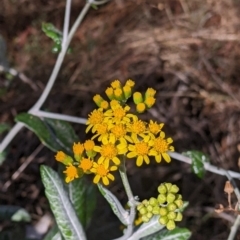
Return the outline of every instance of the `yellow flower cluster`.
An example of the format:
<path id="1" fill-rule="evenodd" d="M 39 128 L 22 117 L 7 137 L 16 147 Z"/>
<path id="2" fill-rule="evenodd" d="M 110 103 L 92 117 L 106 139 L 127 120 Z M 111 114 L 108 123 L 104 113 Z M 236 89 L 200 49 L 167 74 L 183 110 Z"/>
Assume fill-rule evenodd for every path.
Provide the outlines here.
<path id="1" fill-rule="evenodd" d="M 79 177 L 84 173 L 91 173 L 95 174 L 93 182 L 97 183 L 101 180 L 103 184 L 108 185 L 110 180 L 114 180 L 114 176 L 110 172 L 117 170 L 123 157 L 132 158 L 136 158 L 136 165 L 140 166 L 144 163 L 150 164 L 150 156 L 154 156 L 157 163 L 163 159 L 167 162 L 171 161 L 168 151 L 175 151 L 172 145 L 172 138 L 166 138 L 162 128 L 164 124 L 155 122 L 151 120 L 149 122 L 145 122 L 139 119 L 136 113 L 142 113 L 147 109 L 152 107 L 155 102 L 155 97 L 156 91 L 150 87 L 143 95 L 139 92 L 133 92 L 132 89 L 135 84 L 133 80 L 127 80 L 123 87 L 119 80 L 114 80 L 106 90 L 107 100 L 99 95 L 95 95 L 93 99 L 97 106 L 88 116 L 86 132 L 92 132 L 93 136 L 91 140 L 87 140 L 84 144 L 78 143 L 74 143 L 73 148 L 74 159 L 61 151 L 56 154 L 55 159 L 66 165 L 66 169 L 64 172 L 66 175 L 66 182 L 69 182 Z M 136 108 L 135 114 L 130 112 L 130 106 L 126 104 L 127 101 L 132 95 Z M 96 146 L 93 140 L 97 140 Z"/>

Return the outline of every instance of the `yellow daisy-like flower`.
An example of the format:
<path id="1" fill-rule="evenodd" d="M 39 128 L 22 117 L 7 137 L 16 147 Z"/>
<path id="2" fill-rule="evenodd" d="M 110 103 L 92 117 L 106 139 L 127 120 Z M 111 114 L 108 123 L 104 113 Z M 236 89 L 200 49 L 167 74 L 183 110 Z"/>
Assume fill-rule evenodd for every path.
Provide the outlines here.
<path id="1" fill-rule="evenodd" d="M 153 148 L 150 151 L 149 155 L 151 156 L 155 156 L 155 158 L 156 162 L 160 163 L 163 156 L 163 158 L 168 164 L 171 160 L 171 159 L 168 153 L 168 151 L 174 151 L 174 147 L 169 145 L 173 142 L 172 138 L 169 138 L 165 139 L 165 134 L 164 132 L 160 132 L 160 136 L 152 140 L 153 144 Z"/>
<path id="2" fill-rule="evenodd" d="M 109 167 L 106 163 L 102 164 L 97 164 L 99 163 L 94 162 L 92 167 L 91 172 L 95 174 L 93 181 L 95 184 L 99 183 L 99 182 L 101 179 L 104 185 L 109 185 L 109 179 L 113 181 L 114 181 L 115 177 L 109 172 L 112 171 L 116 171 L 117 169 L 117 167 L 115 166 L 111 166 L 109 169 Z"/>
<path id="3" fill-rule="evenodd" d="M 134 139 L 136 139 L 138 135 L 142 137 L 144 137 L 146 136 L 142 134 L 146 131 L 146 123 L 141 120 L 138 120 L 137 117 L 136 117 L 133 122 L 127 125 L 127 131 L 131 134 L 131 138 Z"/>
<path id="4" fill-rule="evenodd" d="M 125 125 L 121 124 L 116 124 L 115 126 L 114 124 L 110 130 L 112 134 L 113 134 L 116 139 L 116 140 L 121 139 L 125 137 L 127 133 Z"/>
<path id="5" fill-rule="evenodd" d="M 66 174 L 66 180 L 65 178 L 66 183 L 68 183 L 72 181 L 76 178 L 79 178 L 78 172 L 76 167 L 71 164 L 68 166 L 67 166 L 65 171 L 62 172 Z"/>
<path id="6" fill-rule="evenodd" d="M 153 122 L 151 119 L 148 125 L 149 131 L 155 135 L 159 133 L 163 127 L 164 125 L 164 123 L 162 123 L 158 124 L 157 122 Z"/>
<path id="7" fill-rule="evenodd" d="M 104 123 L 101 123 L 96 125 L 94 131 L 95 129 L 97 133 L 91 138 L 93 139 L 95 138 L 98 137 L 98 141 L 102 141 L 104 139 L 108 138 L 108 124 L 103 122 Z"/>
<path id="8" fill-rule="evenodd" d="M 88 158 L 83 158 L 80 163 L 78 167 L 82 169 L 84 173 L 88 173 L 92 167 L 93 165 L 93 160 L 92 160 Z"/>
<path id="9" fill-rule="evenodd" d="M 144 160 L 146 164 L 149 164 L 150 162 L 150 160 L 148 156 L 149 154 L 149 149 L 150 151 L 152 141 L 150 140 L 150 136 L 148 135 L 144 137 L 143 140 L 139 140 L 138 138 L 134 139 L 134 144 L 130 144 L 128 147 L 129 152 L 127 155 L 128 158 L 133 158 L 137 157 L 136 164 L 137 166 L 141 166 L 143 163 Z"/>
<path id="10" fill-rule="evenodd" d="M 86 123 L 89 126 L 86 128 L 86 132 L 87 132 L 92 128 L 93 128 L 92 130 L 93 132 L 97 130 L 95 130 L 96 125 L 102 123 L 104 119 L 104 115 L 103 114 L 102 109 L 95 109 L 91 114 L 90 112 L 88 119 Z"/>
<path id="11" fill-rule="evenodd" d="M 103 142 L 103 143 L 101 147 L 100 146 L 96 146 L 94 147 L 94 151 L 99 152 L 101 156 L 100 157 L 98 160 L 98 163 L 101 164 L 103 163 L 107 165 L 105 166 L 109 166 L 110 159 L 115 165 L 119 165 L 120 164 L 120 160 L 118 157 L 118 155 L 125 154 L 127 151 L 127 145 L 126 140 L 122 140 L 118 145 L 115 144 L 115 140 L 114 138 L 110 138 Z"/>

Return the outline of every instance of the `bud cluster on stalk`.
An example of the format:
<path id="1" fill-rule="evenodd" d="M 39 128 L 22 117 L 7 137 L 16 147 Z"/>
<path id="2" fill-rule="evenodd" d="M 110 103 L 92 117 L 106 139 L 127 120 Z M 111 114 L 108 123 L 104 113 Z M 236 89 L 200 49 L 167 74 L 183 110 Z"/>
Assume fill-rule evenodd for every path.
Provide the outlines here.
<path id="1" fill-rule="evenodd" d="M 177 221 L 181 221 L 182 219 L 182 214 L 179 210 L 183 207 L 182 195 L 178 193 L 179 189 L 177 186 L 170 183 L 164 183 L 160 185 L 159 184 L 158 190 L 159 194 L 158 194 L 157 198 L 152 197 L 148 200 L 144 200 L 137 206 L 137 210 L 138 210 L 142 218 L 143 223 L 144 222 L 148 222 L 153 216 L 154 215 L 159 215 L 159 220 L 158 220 L 160 224 L 165 225 L 168 230 L 172 230 L 176 227 L 175 222 Z"/>

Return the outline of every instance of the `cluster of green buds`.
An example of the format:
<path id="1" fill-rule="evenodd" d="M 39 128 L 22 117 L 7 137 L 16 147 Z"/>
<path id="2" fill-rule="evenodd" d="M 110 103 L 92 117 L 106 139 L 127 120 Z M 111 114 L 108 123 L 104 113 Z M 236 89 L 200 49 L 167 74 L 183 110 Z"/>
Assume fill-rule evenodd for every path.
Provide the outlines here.
<path id="1" fill-rule="evenodd" d="M 144 222 L 148 222 L 153 216 L 154 215 L 159 215 L 159 223 L 163 225 L 165 225 L 168 230 L 172 230 L 176 227 L 175 222 L 177 221 L 181 221 L 182 219 L 182 214 L 179 210 L 183 207 L 183 203 L 181 194 L 178 194 L 179 189 L 177 186 L 170 183 L 164 183 L 160 185 L 159 184 L 158 190 L 159 194 L 157 198 L 152 197 L 148 200 L 143 200 L 137 207 L 137 208 L 139 212 L 142 217 L 142 221 Z"/>

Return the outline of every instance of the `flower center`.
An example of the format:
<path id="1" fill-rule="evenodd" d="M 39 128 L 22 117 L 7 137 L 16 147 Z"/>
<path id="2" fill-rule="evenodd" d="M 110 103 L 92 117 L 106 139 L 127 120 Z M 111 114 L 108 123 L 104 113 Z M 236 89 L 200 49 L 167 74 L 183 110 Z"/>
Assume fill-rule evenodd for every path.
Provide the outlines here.
<path id="1" fill-rule="evenodd" d="M 146 129 L 145 126 L 144 122 L 140 121 L 142 120 L 138 120 L 136 121 L 132 124 L 130 128 L 131 132 L 138 134 L 143 133 L 145 130 Z"/>
<path id="2" fill-rule="evenodd" d="M 70 178 L 74 178 L 78 176 L 77 170 L 76 167 L 75 167 L 72 165 L 71 165 L 67 167 L 65 172 L 68 177 Z"/>
<path id="3" fill-rule="evenodd" d="M 143 142 L 138 142 L 140 143 L 136 143 L 135 148 L 136 146 L 136 151 L 138 154 L 139 155 L 147 155 L 148 153 L 149 147 L 147 143 Z"/>
<path id="4" fill-rule="evenodd" d="M 113 111 L 113 116 L 118 119 L 120 120 L 126 115 L 125 110 L 121 107 L 118 108 Z"/>
<path id="5" fill-rule="evenodd" d="M 78 144 L 74 143 L 73 148 L 73 150 L 74 154 L 78 155 L 79 153 L 81 156 L 82 152 L 83 154 L 84 148 L 83 144 L 77 143 Z"/>
<path id="6" fill-rule="evenodd" d="M 104 165 L 100 164 L 102 165 L 98 165 L 98 167 L 96 169 L 97 172 L 96 173 L 102 177 L 107 175 L 109 171 L 109 170 L 104 167 Z"/>
<path id="7" fill-rule="evenodd" d="M 107 124 L 103 123 L 99 124 L 98 124 L 96 128 L 98 134 L 105 134 L 107 131 L 107 126 L 108 128 Z"/>
<path id="8" fill-rule="evenodd" d="M 89 115 L 89 119 L 88 119 L 91 125 L 92 123 L 93 125 L 101 123 L 103 120 L 103 113 L 101 111 L 95 110 L 90 114 L 92 115 Z"/>
<path id="9" fill-rule="evenodd" d="M 118 139 L 125 136 L 126 135 L 126 131 L 122 124 L 118 125 L 115 125 L 111 130 L 111 131 L 116 137 Z"/>
<path id="10" fill-rule="evenodd" d="M 94 141 L 90 140 L 86 140 L 88 141 L 85 141 L 84 146 L 86 151 L 89 151 L 93 150 L 94 146 L 95 146 Z"/>
<path id="11" fill-rule="evenodd" d="M 112 144 L 108 143 L 110 144 L 102 145 L 102 147 L 101 152 L 100 152 L 103 157 L 111 159 L 116 156 L 118 152 L 116 147 Z"/>
<path id="12" fill-rule="evenodd" d="M 82 160 L 79 166 L 79 167 L 83 169 L 84 173 L 85 172 L 91 169 L 91 168 L 93 164 L 91 160 L 87 158 L 86 158 L 82 159 Z"/>
<path id="13" fill-rule="evenodd" d="M 154 146 L 153 146 L 155 150 L 159 152 L 159 153 L 163 153 L 167 151 L 168 151 L 168 145 L 167 141 L 161 138 L 156 138 L 154 141 Z"/>

